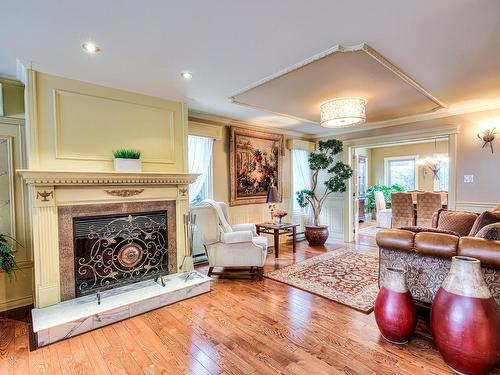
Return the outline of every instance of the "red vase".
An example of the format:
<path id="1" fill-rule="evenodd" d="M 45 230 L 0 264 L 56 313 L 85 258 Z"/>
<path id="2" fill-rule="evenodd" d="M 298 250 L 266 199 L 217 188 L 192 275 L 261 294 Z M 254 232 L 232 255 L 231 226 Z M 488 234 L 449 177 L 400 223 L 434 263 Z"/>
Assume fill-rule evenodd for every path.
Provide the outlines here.
<path id="1" fill-rule="evenodd" d="M 461 256 L 454 256 L 452 260 L 450 271 L 436 295 L 432 304 L 431 315 L 431 328 L 435 343 L 445 362 L 457 373 L 472 375 L 487 374 L 499 359 L 500 347 L 500 313 L 483 278 L 479 260 L 473 258 Z"/>
<path id="2" fill-rule="evenodd" d="M 329 236 L 328 226 L 324 225 L 315 226 L 309 225 L 305 225 L 305 235 L 306 239 L 311 246 L 319 246 L 324 245 L 327 240 Z"/>
<path id="3" fill-rule="evenodd" d="M 407 342 L 414 331 L 417 322 L 416 309 L 412 296 L 407 286 L 405 272 L 404 270 L 389 267 L 384 272 L 382 276 L 381 286 L 375 302 L 374 310 L 376 322 L 382 335 L 387 341 L 397 344 L 403 344 Z"/>

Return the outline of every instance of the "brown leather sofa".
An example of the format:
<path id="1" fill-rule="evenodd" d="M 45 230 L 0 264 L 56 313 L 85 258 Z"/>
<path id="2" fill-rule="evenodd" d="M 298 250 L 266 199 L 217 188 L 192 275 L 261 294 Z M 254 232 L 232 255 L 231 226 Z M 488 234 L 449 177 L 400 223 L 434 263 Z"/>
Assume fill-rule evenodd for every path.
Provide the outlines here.
<path id="1" fill-rule="evenodd" d="M 379 284 L 383 270 L 389 267 L 404 268 L 407 272 L 407 282 L 414 299 L 420 305 L 429 306 L 448 272 L 451 264 L 451 258 L 456 255 L 470 256 L 480 260 L 485 280 L 498 305 L 500 306 L 500 241 L 466 236 L 461 237 L 456 235 L 442 232 L 436 229 L 432 232 L 423 231 L 416 233 L 410 230 L 396 229 L 382 230 L 377 233 L 376 241 L 379 247 Z"/>

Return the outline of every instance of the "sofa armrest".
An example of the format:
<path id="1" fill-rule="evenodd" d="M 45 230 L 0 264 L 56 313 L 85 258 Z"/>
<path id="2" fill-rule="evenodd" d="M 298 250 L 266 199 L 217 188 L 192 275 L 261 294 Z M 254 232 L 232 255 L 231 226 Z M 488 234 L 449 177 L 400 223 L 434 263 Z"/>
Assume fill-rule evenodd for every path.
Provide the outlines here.
<path id="1" fill-rule="evenodd" d="M 414 238 L 415 234 L 411 231 L 396 229 L 389 229 L 387 230 L 381 230 L 377 233 L 376 238 L 377 245 L 381 248 L 389 249 L 393 250 L 406 251 L 408 252 L 413 250 Z"/>
<path id="2" fill-rule="evenodd" d="M 238 231 L 236 232 L 222 233 L 221 239 L 221 243 L 222 242 L 226 244 L 230 244 L 248 242 L 252 242 L 253 233 L 250 231 Z"/>
<path id="3" fill-rule="evenodd" d="M 490 240 L 474 237 L 461 237 L 458 246 L 458 255 L 472 257 L 480 260 L 482 264 L 488 266 L 496 268 L 500 268 L 500 241 L 496 240 Z"/>
<path id="4" fill-rule="evenodd" d="M 420 254 L 450 258 L 456 255 L 459 240 L 458 236 L 441 233 L 422 232 L 415 234 L 415 242 L 414 240 L 415 251 Z"/>

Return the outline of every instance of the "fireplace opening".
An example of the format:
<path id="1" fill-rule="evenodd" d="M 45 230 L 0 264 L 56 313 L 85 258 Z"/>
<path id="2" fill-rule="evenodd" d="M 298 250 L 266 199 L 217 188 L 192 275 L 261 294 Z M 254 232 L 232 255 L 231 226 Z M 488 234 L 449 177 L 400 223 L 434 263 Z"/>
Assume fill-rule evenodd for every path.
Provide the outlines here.
<path id="1" fill-rule="evenodd" d="M 74 257 L 75 271 L 75 293 L 77 297 L 149 279 L 168 274 L 168 250 L 167 211 L 154 211 L 156 212 L 136 213 L 87 217 L 74 217 L 73 224 Z"/>

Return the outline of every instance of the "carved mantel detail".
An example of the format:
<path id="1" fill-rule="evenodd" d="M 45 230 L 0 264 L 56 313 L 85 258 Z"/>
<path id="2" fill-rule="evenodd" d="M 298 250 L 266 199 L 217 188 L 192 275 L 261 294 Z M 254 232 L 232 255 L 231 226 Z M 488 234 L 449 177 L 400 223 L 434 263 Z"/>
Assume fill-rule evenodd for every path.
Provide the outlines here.
<path id="1" fill-rule="evenodd" d="M 108 195 L 120 197 L 129 197 L 141 194 L 144 190 L 145 189 L 118 189 L 116 190 L 105 190 L 105 191 Z"/>

